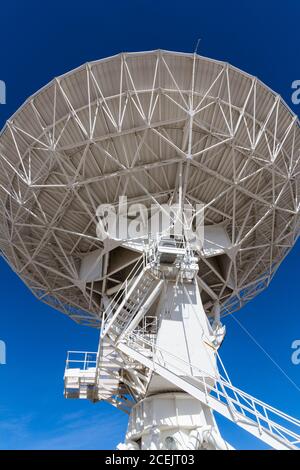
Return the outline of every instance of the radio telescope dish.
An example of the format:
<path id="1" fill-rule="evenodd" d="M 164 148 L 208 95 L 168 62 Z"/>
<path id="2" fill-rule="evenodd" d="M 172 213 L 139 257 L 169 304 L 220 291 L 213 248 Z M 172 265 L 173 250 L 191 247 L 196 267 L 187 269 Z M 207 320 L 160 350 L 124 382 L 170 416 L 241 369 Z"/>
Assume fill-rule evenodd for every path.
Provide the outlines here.
<path id="1" fill-rule="evenodd" d="M 39 299 L 68 315 L 78 323 L 102 328 L 102 339 L 95 364 L 97 387 L 103 370 L 103 357 L 113 370 L 110 386 L 99 396 L 118 406 L 129 391 L 139 407 L 131 417 L 126 445 L 135 447 L 141 438 L 145 449 L 154 438 L 137 429 L 134 416 L 143 416 L 142 400 L 157 396 L 151 406 L 160 414 L 168 391 L 171 415 L 173 395 L 183 389 L 186 393 L 179 407 L 190 407 L 194 417 L 204 410 L 209 414 L 198 426 L 210 426 L 211 433 L 185 437 L 172 434 L 158 440 L 157 448 L 193 445 L 186 443 L 202 440 L 208 448 L 224 448 L 210 409 L 193 390 L 162 371 L 160 364 L 153 368 L 140 355 L 138 348 L 151 349 L 144 340 L 132 338 L 137 328 L 155 339 L 156 349 L 167 345 L 168 355 L 175 347 L 166 340 L 169 324 L 161 320 L 167 311 L 173 321 L 170 298 L 192 318 L 191 305 L 201 312 L 202 334 L 192 321 L 188 325 L 181 323 L 189 332 L 179 360 L 186 360 L 186 353 L 197 348 L 196 333 L 209 336 L 216 349 L 211 358 L 204 345 L 194 357 L 198 372 L 191 372 L 199 381 L 199 370 L 205 370 L 199 390 L 210 387 L 210 396 L 219 376 L 215 364 L 216 350 L 225 334 L 219 317 L 237 310 L 267 287 L 281 262 L 295 243 L 299 233 L 299 174 L 300 140 L 299 121 L 280 97 L 256 78 L 226 63 L 191 54 L 160 51 L 126 53 L 89 63 L 55 79 L 27 100 L 5 125 L 0 137 L 1 251 L 7 262 Z M 99 220 L 98 206 L 105 204 L 117 209 L 126 195 L 126 206 L 143 205 L 146 221 L 153 205 L 159 210 L 167 205 L 188 206 L 194 217 L 199 204 L 202 208 L 204 229 L 202 244 L 190 246 L 185 237 L 162 237 L 162 233 L 145 233 L 138 239 L 111 237 L 102 240 L 97 231 Z M 138 374 L 146 376 L 147 387 L 141 378 L 130 374 L 121 382 L 119 362 L 135 361 Z M 294 445 L 268 435 L 265 441 L 272 445 Z M 169 361 L 170 375 L 187 377 L 186 367 L 181 375 Z M 145 293 L 142 304 L 131 306 Z M 129 293 L 134 300 L 125 308 Z M 173 283 L 180 273 L 180 287 Z M 208 364 L 202 362 L 206 353 L 209 357 Z"/>

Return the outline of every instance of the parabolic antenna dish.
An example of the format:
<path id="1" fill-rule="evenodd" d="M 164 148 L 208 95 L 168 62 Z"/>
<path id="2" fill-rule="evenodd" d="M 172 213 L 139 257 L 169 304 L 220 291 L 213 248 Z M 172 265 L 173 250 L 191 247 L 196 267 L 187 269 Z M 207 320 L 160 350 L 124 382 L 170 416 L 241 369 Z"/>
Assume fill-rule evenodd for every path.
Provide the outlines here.
<path id="1" fill-rule="evenodd" d="M 75 321 L 93 326 L 100 326 L 103 294 L 110 297 L 124 280 L 141 254 L 138 248 L 113 240 L 103 243 L 96 234 L 98 204 L 117 204 L 120 196 L 126 195 L 129 203 L 168 204 L 181 188 L 183 200 L 193 207 L 198 203 L 204 204 L 204 243 L 198 254 L 202 301 L 208 316 L 215 301 L 219 301 L 223 315 L 235 311 L 267 286 L 280 263 L 295 242 L 299 231 L 299 157 L 300 139 L 299 122 L 280 97 L 257 79 L 225 63 L 190 54 L 159 51 L 128 53 L 88 63 L 54 80 L 26 101 L 6 124 L 0 138 L 1 251 L 11 266 L 38 298 L 69 315 Z"/>

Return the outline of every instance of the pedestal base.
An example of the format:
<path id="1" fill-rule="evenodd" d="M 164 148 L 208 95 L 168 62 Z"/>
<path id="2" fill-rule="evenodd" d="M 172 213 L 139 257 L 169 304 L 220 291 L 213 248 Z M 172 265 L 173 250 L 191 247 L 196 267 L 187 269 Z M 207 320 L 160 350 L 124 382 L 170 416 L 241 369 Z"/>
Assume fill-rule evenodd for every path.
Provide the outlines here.
<path id="1" fill-rule="evenodd" d="M 163 393 L 148 397 L 135 405 L 130 415 L 125 444 L 120 444 L 118 449 L 168 450 L 221 449 L 228 449 L 229 447 L 221 437 L 213 415 L 210 409 L 185 393 L 176 393 Z"/>

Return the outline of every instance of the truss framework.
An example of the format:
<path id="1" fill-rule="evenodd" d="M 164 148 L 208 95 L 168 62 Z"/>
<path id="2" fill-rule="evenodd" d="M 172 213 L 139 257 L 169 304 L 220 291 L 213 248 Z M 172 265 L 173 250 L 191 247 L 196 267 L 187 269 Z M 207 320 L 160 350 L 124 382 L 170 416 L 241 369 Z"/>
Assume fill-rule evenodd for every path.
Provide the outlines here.
<path id="1" fill-rule="evenodd" d="M 7 123 L 0 137 L 0 214 L 1 228 L 0 247 L 4 257 L 38 298 L 69 315 L 75 321 L 93 326 L 99 326 L 103 304 L 102 299 L 108 289 L 125 279 L 123 272 L 138 258 L 134 257 L 128 262 L 116 264 L 114 250 L 107 254 L 103 276 L 94 282 L 84 282 L 79 275 L 81 261 L 87 254 L 104 247 L 96 235 L 96 208 L 101 203 L 117 203 L 119 196 L 127 195 L 128 201 L 161 204 L 174 200 L 179 192 L 190 204 L 203 203 L 205 208 L 205 225 L 223 225 L 231 241 L 221 257 L 212 259 L 200 253 L 199 276 L 208 313 L 215 300 L 220 302 L 223 314 L 232 313 L 268 286 L 281 261 L 296 241 L 299 231 L 299 199 L 300 141 L 299 122 L 280 97 L 255 78 L 225 63 L 190 54 L 160 51 L 128 53 L 89 63 L 53 81 L 30 98 Z"/>

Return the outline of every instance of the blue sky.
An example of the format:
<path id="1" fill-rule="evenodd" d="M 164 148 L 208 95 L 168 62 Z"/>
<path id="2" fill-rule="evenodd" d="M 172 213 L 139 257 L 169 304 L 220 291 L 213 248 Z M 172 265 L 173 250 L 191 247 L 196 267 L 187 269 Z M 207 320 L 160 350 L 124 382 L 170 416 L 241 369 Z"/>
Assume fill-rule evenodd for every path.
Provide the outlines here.
<path id="1" fill-rule="evenodd" d="M 53 78 L 83 63 L 124 51 L 163 49 L 192 52 L 199 36 L 201 40 L 199 51 L 202 55 L 227 61 L 258 77 L 282 95 L 292 109 L 299 114 L 300 107 L 291 104 L 291 83 L 300 78 L 299 61 L 300 52 L 299 31 L 300 3 L 296 0 L 281 2 L 253 0 L 249 2 L 215 0 L 211 2 L 201 0 L 169 1 L 91 1 L 83 2 L 54 0 L 42 3 L 29 0 L 25 2 L 13 0 L 1 4 L 0 55 L 0 79 L 7 83 L 7 105 L 0 105 L 0 128 L 26 98 Z M 106 403 L 94 405 L 83 400 L 64 400 L 63 395 L 63 373 L 67 349 L 97 350 L 98 331 L 76 325 L 60 313 L 37 301 L 2 259 L 0 261 L 1 310 L 0 317 L 0 339 L 7 343 L 7 365 L 0 365 L 0 449 L 113 449 L 123 438 L 128 417 Z M 299 242 L 278 271 L 270 287 L 235 316 L 287 374 L 290 380 L 270 361 L 233 318 L 226 318 L 227 336 L 221 350 L 222 358 L 235 385 L 292 415 L 300 418 L 300 367 L 291 363 L 291 343 L 300 337 L 299 292 L 299 263 L 300 247 Z M 260 444 L 220 418 L 219 423 L 224 436 L 235 446 L 242 448 L 261 448 Z"/>

